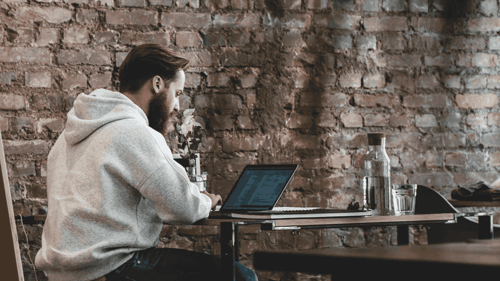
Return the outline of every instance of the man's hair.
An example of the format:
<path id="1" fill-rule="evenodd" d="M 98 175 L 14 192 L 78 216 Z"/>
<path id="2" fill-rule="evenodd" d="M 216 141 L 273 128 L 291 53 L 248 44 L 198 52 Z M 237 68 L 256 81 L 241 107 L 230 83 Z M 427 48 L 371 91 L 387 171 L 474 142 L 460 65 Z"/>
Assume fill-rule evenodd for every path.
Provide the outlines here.
<path id="1" fill-rule="evenodd" d="M 150 79 L 158 74 L 165 82 L 165 86 L 168 87 L 171 82 L 175 79 L 177 71 L 188 69 L 189 64 L 188 60 L 179 56 L 173 51 L 161 45 L 155 44 L 144 44 L 136 47 L 131 50 L 122 63 L 119 69 L 120 92 L 136 92 Z"/>

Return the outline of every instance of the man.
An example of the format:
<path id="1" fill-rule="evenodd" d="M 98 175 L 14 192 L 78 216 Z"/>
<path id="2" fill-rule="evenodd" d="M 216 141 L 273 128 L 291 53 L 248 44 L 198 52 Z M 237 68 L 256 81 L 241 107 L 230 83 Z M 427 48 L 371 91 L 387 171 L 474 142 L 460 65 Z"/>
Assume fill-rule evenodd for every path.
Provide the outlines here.
<path id="1" fill-rule="evenodd" d="M 190 224 L 208 216 L 210 210 L 221 200 L 220 196 L 204 192 L 200 193 L 196 185 L 190 183 L 185 170 L 173 160 L 172 154 L 162 134 L 179 107 L 178 97 L 183 91 L 188 61 L 160 45 L 148 45 L 137 46 L 126 57 L 119 70 L 120 93 L 101 89 L 88 95 L 82 94 L 78 96 L 68 116 L 65 129 L 54 145 L 48 157 L 47 171 L 48 212 L 42 236 L 42 247 L 37 254 L 35 262 L 38 269 L 44 270 L 50 280 L 149 280 L 220 280 L 220 258 L 180 249 L 156 248 L 163 223 L 174 224 Z M 255 273 L 237 262 L 237 274 L 241 280 L 255 280 Z"/>

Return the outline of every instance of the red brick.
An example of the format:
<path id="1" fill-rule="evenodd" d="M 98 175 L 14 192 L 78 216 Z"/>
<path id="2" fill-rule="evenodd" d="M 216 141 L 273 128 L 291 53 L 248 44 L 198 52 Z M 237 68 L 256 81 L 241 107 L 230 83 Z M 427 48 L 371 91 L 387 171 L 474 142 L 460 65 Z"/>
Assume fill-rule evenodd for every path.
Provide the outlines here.
<path id="1" fill-rule="evenodd" d="M 402 17 L 395 16 L 391 17 L 379 18 L 374 17 L 370 18 L 364 18 L 364 25 L 367 32 L 391 31 L 404 31 L 408 30 L 407 17 Z"/>
<path id="2" fill-rule="evenodd" d="M 486 77 L 487 81 L 487 87 L 490 88 L 495 89 L 499 89 L 500 87 L 500 75 L 491 75 Z"/>
<path id="3" fill-rule="evenodd" d="M 410 12 L 416 13 L 423 12 L 421 13 L 426 13 L 428 12 L 429 0 L 410 0 L 409 2 L 410 8 Z"/>
<path id="4" fill-rule="evenodd" d="M 239 14 L 230 13 L 226 14 L 217 14 L 214 16 L 213 23 L 214 27 L 221 28 L 255 28 L 259 26 L 261 21 L 261 18 L 259 14 Z M 281 21 L 286 22 L 285 18 Z"/>
<path id="5" fill-rule="evenodd" d="M 177 7 L 182 8 L 189 5 L 189 7 L 195 9 L 199 8 L 199 0 L 175 0 Z"/>
<path id="6" fill-rule="evenodd" d="M 255 129 L 255 127 L 252 122 L 252 118 L 251 118 L 247 115 L 245 116 L 238 116 L 236 122 L 237 120 L 237 127 L 244 130 Z"/>
<path id="7" fill-rule="evenodd" d="M 212 56 L 210 52 L 206 50 L 198 52 L 187 52 L 182 54 L 190 61 L 190 66 L 195 67 L 207 67 L 212 66 Z"/>
<path id="8" fill-rule="evenodd" d="M 114 31 L 105 31 L 103 32 L 97 32 L 94 34 L 94 38 L 97 43 L 98 44 L 113 45 L 117 43 L 118 39 L 118 33 Z"/>
<path id="9" fill-rule="evenodd" d="M 395 36 L 387 35 L 389 36 L 385 36 L 381 37 L 381 39 L 382 49 L 387 50 L 404 50 L 405 46 L 405 39 L 402 35 Z"/>
<path id="10" fill-rule="evenodd" d="M 243 46 L 247 45 L 250 41 L 251 34 L 247 32 L 235 32 L 227 36 L 227 44 L 230 46 Z"/>
<path id="11" fill-rule="evenodd" d="M 488 125 L 491 126 L 500 126 L 500 113 L 494 112 L 490 113 L 489 112 L 487 118 L 488 120 Z"/>
<path id="12" fill-rule="evenodd" d="M 201 37 L 198 32 L 177 32 L 176 35 L 176 45 L 180 47 L 196 47 L 200 46 L 203 42 L 202 38 Z"/>
<path id="13" fill-rule="evenodd" d="M 490 157 L 491 164 L 495 166 L 496 167 L 500 167 L 500 152 L 494 152 L 496 153 L 492 153 Z"/>
<path id="14" fill-rule="evenodd" d="M 36 170 L 35 163 L 33 162 L 20 162 L 22 163 L 17 163 L 13 165 L 12 170 L 13 174 L 13 177 L 23 177 L 36 176 Z"/>
<path id="15" fill-rule="evenodd" d="M 411 150 L 405 150 L 399 155 L 400 161 L 403 168 L 408 170 L 423 166 L 425 161 L 425 156 L 418 152 Z M 391 167 L 393 164 L 391 160 L 391 162 Z"/>
<path id="16" fill-rule="evenodd" d="M 372 75 L 367 75 L 363 77 L 363 87 L 366 88 L 381 88 L 385 87 L 385 76 L 382 74 L 370 74 Z"/>
<path id="17" fill-rule="evenodd" d="M 337 93 L 332 95 L 328 94 L 323 94 L 309 93 L 307 94 L 302 94 L 300 98 L 299 105 L 307 107 L 344 107 L 347 103 L 347 96 L 341 93 Z"/>
<path id="18" fill-rule="evenodd" d="M 387 127 L 389 124 L 387 116 L 384 114 L 368 114 L 364 115 L 364 126 L 367 127 Z"/>
<path id="19" fill-rule="evenodd" d="M 474 76 L 466 78 L 465 79 L 465 88 L 468 89 L 479 89 L 486 88 L 487 82 L 486 77 L 477 75 L 478 76 Z"/>
<path id="20" fill-rule="evenodd" d="M 146 5 L 146 1 L 144 0 L 121 0 L 119 1 L 121 5 L 119 6 L 124 7 L 145 7 Z"/>
<path id="21" fill-rule="evenodd" d="M 263 136 L 258 136 L 252 137 L 246 136 L 248 137 L 239 138 L 235 137 L 231 138 L 224 138 L 222 141 L 222 147 L 223 151 L 227 152 L 248 151 L 256 151 L 263 143 L 265 139 Z"/>
<path id="22" fill-rule="evenodd" d="M 76 74 L 67 74 L 63 75 L 62 89 L 67 90 L 73 90 L 77 88 L 87 88 L 87 78 L 85 74 L 82 74 L 78 73 Z"/>
<path id="23" fill-rule="evenodd" d="M 494 54 L 475 53 L 477 54 L 459 54 L 458 53 L 456 62 L 457 66 L 470 67 L 496 67 L 498 63 L 498 55 Z"/>
<path id="24" fill-rule="evenodd" d="M 211 21 L 211 15 L 206 13 L 167 13 L 163 12 L 161 20 L 162 26 L 165 26 L 171 28 L 179 27 L 183 27 L 197 29 L 204 29 L 210 27 Z"/>
<path id="25" fill-rule="evenodd" d="M 20 21 L 37 22 L 41 22 L 46 21 L 52 24 L 59 24 L 70 21 L 72 17 L 72 13 L 70 10 L 58 7 L 19 7 L 14 10 L 14 16 L 16 20 Z"/>
<path id="26" fill-rule="evenodd" d="M 294 83 L 294 88 L 308 88 L 309 84 L 309 76 L 303 69 L 299 69 L 298 72 L 296 72 L 292 73 L 292 80 Z"/>
<path id="27" fill-rule="evenodd" d="M 411 125 L 411 120 L 410 116 L 406 113 L 398 116 L 391 116 L 390 120 L 389 121 L 391 127 L 407 127 Z"/>
<path id="28" fill-rule="evenodd" d="M 393 75 L 395 76 L 391 77 L 391 85 L 395 87 L 395 88 L 404 89 L 409 91 L 413 91 L 415 87 L 414 86 L 414 78 L 409 76 L 403 75 Z"/>
<path id="29" fill-rule="evenodd" d="M 165 6 L 170 7 L 172 6 L 172 2 L 174 1 L 171 0 L 151 0 L 149 1 L 151 5 L 160 6 Z"/>
<path id="30" fill-rule="evenodd" d="M 406 107 L 413 108 L 428 107 L 426 108 L 443 108 L 447 107 L 447 96 L 443 94 L 433 94 L 431 95 L 417 95 L 405 96 L 403 101 L 403 105 Z"/>
<path id="31" fill-rule="evenodd" d="M 330 112 L 322 112 L 320 113 L 319 113 L 316 119 L 316 126 L 324 128 L 329 128 L 336 127 L 337 122 L 336 121 L 336 116 L 334 116 L 334 114 Z"/>
<path id="32" fill-rule="evenodd" d="M 444 127 L 453 128 L 458 128 L 461 126 L 462 116 L 459 112 L 453 111 L 449 112 L 447 112 L 441 115 L 440 118 L 440 125 Z"/>
<path id="33" fill-rule="evenodd" d="M 443 75 L 441 78 L 441 82 L 443 83 L 446 88 L 457 89 L 459 89 L 461 86 L 461 80 L 460 76 L 447 75 Z"/>
<path id="34" fill-rule="evenodd" d="M 257 83 L 257 75 L 256 75 L 252 73 L 248 74 L 245 74 L 239 77 L 242 88 L 250 88 L 255 87 L 255 86 Z"/>
<path id="35" fill-rule="evenodd" d="M 62 50 L 57 56 L 57 60 L 59 64 L 80 65 L 78 64 L 99 65 L 111 65 L 111 60 L 110 56 L 111 54 L 107 51 L 102 51 L 96 50 L 89 49 L 85 50 L 81 50 L 77 51 L 71 50 Z"/>
<path id="36" fill-rule="evenodd" d="M 231 0 L 231 8 L 234 9 L 240 10 L 244 10 L 249 8 L 249 4 L 248 4 L 247 0 Z"/>
<path id="37" fill-rule="evenodd" d="M 68 44 L 86 44 L 88 43 L 90 38 L 89 36 L 89 32 L 87 28 L 83 26 L 78 26 L 74 25 L 64 29 L 63 43 Z"/>
<path id="38" fill-rule="evenodd" d="M 384 55 L 384 57 L 386 64 L 392 67 L 402 67 L 406 68 L 411 67 L 418 67 L 422 65 L 421 60 L 421 55 L 415 54 L 402 54 L 400 55 Z"/>
<path id="39" fill-rule="evenodd" d="M 384 0 L 383 2 L 382 9 L 383 7 L 384 11 L 391 12 L 403 12 L 408 10 L 407 1 L 403 0 Z"/>
<path id="40" fill-rule="evenodd" d="M 134 10 L 106 10 L 106 23 L 112 25 L 152 25 L 156 26 L 158 21 L 158 13 L 155 11 L 148 11 L 136 9 Z"/>
<path id="41" fill-rule="evenodd" d="M 281 20 L 282 25 L 283 29 L 288 30 L 305 30 L 310 28 L 312 20 L 312 18 L 310 14 L 285 14 Z M 258 27 L 258 23 L 251 26 L 248 27 Z M 260 20 L 260 16 L 254 20 L 255 21 L 256 20 Z M 215 24 L 215 17 L 214 19 L 214 26 Z"/>
<path id="42" fill-rule="evenodd" d="M 492 147 L 496 148 L 500 147 L 500 134 L 496 133 L 487 133 L 483 134 L 480 140 L 480 143 L 486 147 Z"/>
<path id="43" fill-rule="evenodd" d="M 296 33 L 292 32 L 284 35 L 282 41 L 284 46 L 287 47 L 305 47 L 305 44 L 302 39 L 302 35 L 300 33 Z"/>
<path id="44" fill-rule="evenodd" d="M 307 9 L 316 10 L 323 9 L 327 8 L 327 0 L 307 0 L 306 5 Z M 300 4 L 299 7 L 300 9 Z"/>
<path id="45" fill-rule="evenodd" d="M 437 153 L 434 151 L 427 151 L 425 154 L 425 167 L 430 168 L 432 168 L 443 167 L 444 163 L 444 157 L 443 153 Z"/>
<path id="46" fill-rule="evenodd" d="M 420 134 L 414 133 L 396 133 L 394 134 L 387 134 L 386 137 L 386 146 L 390 148 L 411 147 L 414 149 L 418 149 L 419 145 Z"/>
<path id="47" fill-rule="evenodd" d="M 51 78 L 51 73 L 49 72 L 39 72 L 33 73 L 29 72 L 27 73 L 26 74 L 26 86 L 30 87 L 43 88 L 50 88 L 51 86 L 52 79 Z"/>
<path id="48" fill-rule="evenodd" d="M 185 87 L 188 88 L 196 88 L 200 86 L 201 84 L 201 75 L 197 73 L 186 73 Z"/>
<path id="49" fill-rule="evenodd" d="M 449 48 L 453 50 L 476 50 L 474 51 L 485 49 L 486 47 L 486 42 L 484 38 L 482 37 L 473 37 L 457 36 L 452 38 L 449 44 Z"/>
<path id="50" fill-rule="evenodd" d="M 128 54 L 128 52 L 115 52 L 116 63 L 116 67 L 119 68 L 121 64 Z"/>
<path id="51" fill-rule="evenodd" d="M 8 131 L 9 129 L 9 121 L 8 119 L 1 116 L 0 117 L 0 132 Z"/>
<path id="52" fill-rule="evenodd" d="M 349 155 L 330 155 L 332 156 L 328 157 L 328 166 L 335 169 L 348 169 L 351 165 L 351 156 Z"/>
<path id="53" fill-rule="evenodd" d="M 428 56 L 424 56 L 424 64 L 427 66 L 449 67 L 453 65 L 453 59 L 452 55 L 444 54 L 445 55 Z"/>
<path id="54" fill-rule="evenodd" d="M 99 17 L 99 16 L 98 12 L 94 10 L 78 9 L 76 12 L 76 22 L 82 24 L 86 25 L 90 25 L 98 21 Z"/>
<path id="55" fill-rule="evenodd" d="M 416 88 L 432 89 L 439 88 L 441 85 L 436 76 L 432 75 L 424 75 L 415 79 L 415 84 Z"/>
<path id="56" fill-rule="evenodd" d="M 425 18 L 421 17 L 419 18 L 413 17 L 411 20 L 411 25 L 416 31 L 421 32 L 429 32 L 441 34 L 444 33 L 449 33 L 453 31 L 454 25 L 454 21 L 448 18 Z"/>
<path id="57" fill-rule="evenodd" d="M 49 150 L 49 143 L 43 140 L 5 140 L 4 145 L 5 155 L 20 155 L 33 154 L 37 155 L 44 154 L 48 154 Z"/>
<path id="58" fill-rule="evenodd" d="M 224 115 L 221 116 L 219 115 L 215 116 L 212 116 L 209 120 L 210 128 L 213 130 L 222 130 L 220 131 L 228 130 L 232 130 L 234 127 L 234 120 L 232 116 L 228 116 Z"/>
<path id="59" fill-rule="evenodd" d="M 390 108 L 394 107 L 397 103 L 397 99 L 394 96 L 386 94 L 377 94 L 373 95 L 369 94 L 355 94 L 354 96 L 354 100 L 356 105 L 362 107 L 386 107 Z"/>
<path id="60" fill-rule="evenodd" d="M 7 29 L 8 33 L 12 34 L 13 35 L 15 34 L 15 36 L 12 36 L 7 37 L 9 42 L 13 43 L 17 45 L 25 43 L 32 44 L 34 41 L 34 33 L 32 28 L 20 27 L 11 27 Z"/>
<path id="61" fill-rule="evenodd" d="M 315 83 L 322 88 L 334 87 L 336 82 L 336 75 L 334 74 L 321 74 L 314 77 Z"/>
<path id="62" fill-rule="evenodd" d="M 437 187 L 441 187 L 452 186 L 453 184 L 453 175 L 450 173 L 444 173 L 436 172 L 438 173 L 423 174 L 419 173 L 415 174 L 408 174 L 408 182 L 415 183 L 413 184 L 418 184 L 433 188 Z"/>
<path id="63" fill-rule="evenodd" d="M 288 128 L 292 129 L 303 128 L 310 128 L 313 124 L 312 116 L 310 115 L 299 114 L 295 112 L 294 112 L 292 113 L 291 113 L 287 120 L 287 124 Z"/>
<path id="64" fill-rule="evenodd" d="M 231 79 L 226 73 L 212 73 L 208 75 L 207 82 L 208 82 L 207 85 L 209 87 L 226 87 L 230 85 Z"/>
<path id="65" fill-rule="evenodd" d="M 315 150 L 320 148 L 321 146 L 321 140 L 318 136 L 306 135 L 299 135 L 294 138 L 294 144 L 296 149 L 304 149 Z"/>
<path id="66" fill-rule="evenodd" d="M 315 26 L 322 28 L 326 27 L 330 29 L 354 30 L 358 28 L 360 24 L 361 16 L 341 15 L 327 15 L 319 14 L 314 16 L 314 20 L 313 21 Z"/>
<path id="67" fill-rule="evenodd" d="M 498 98 L 497 94 L 487 94 L 481 95 L 466 94 L 462 95 L 457 95 L 456 98 L 457 107 L 462 108 L 490 108 L 495 107 L 498 103 Z"/>
<path id="68" fill-rule="evenodd" d="M 11 131 L 15 132 L 22 131 L 22 130 L 33 131 L 34 126 L 33 123 L 33 119 L 29 117 L 11 117 L 13 118 L 8 118 L 10 119 L 9 126 Z"/>
<path id="69" fill-rule="evenodd" d="M 26 109 L 28 104 L 27 99 L 23 96 L 12 94 L 8 94 L 0 93 L 0 109 L 7 110 L 19 110 Z"/>
<path id="70" fill-rule="evenodd" d="M 419 115 L 415 116 L 415 122 L 417 127 L 437 127 L 437 122 L 435 116 L 431 114 L 426 114 L 424 115 Z"/>
<path id="71" fill-rule="evenodd" d="M 342 74 L 339 78 L 339 80 L 341 87 L 346 88 L 357 88 L 361 87 L 361 84 L 362 74 L 350 73 L 345 73 L 347 74 Z"/>
<path id="72" fill-rule="evenodd" d="M 14 72 L 0 72 L 0 84 L 8 85 L 12 84 L 10 83 L 15 80 L 15 76 Z"/>
<path id="73" fill-rule="evenodd" d="M 145 44 L 153 44 L 170 45 L 170 34 L 167 32 L 139 32 L 123 31 L 121 35 L 120 42 L 123 44 L 131 45 L 135 46 Z"/>
<path id="74" fill-rule="evenodd" d="M 408 45 L 410 50 L 420 51 L 421 50 L 431 50 L 437 52 L 441 52 L 443 49 L 443 41 L 440 36 L 430 35 L 423 35 L 419 34 L 419 35 L 412 36 L 408 38 Z"/>
<path id="75" fill-rule="evenodd" d="M 364 11 L 373 12 L 377 12 L 381 11 L 381 0 L 363 0 L 361 6 L 362 4 L 362 10 Z"/>
<path id="76" fill-rule="evenodd" d="M 485 127 L 486 123 L 485 117 L 479 114 L 469 114 L 466 119 L 466 123 L 468 126 L 475 127 Z"/>
<path id="77" fill-rule="evenodd" d="M 342 113 L 341 116 L 341 121 L 347 129 L 348 128 L 363 127 L 363 119 L 361 115 L 357 113 Z"/>
<path id="78" fill-rule="evenodd" d="M 20 62 L 33 63 L 50 64 L 51 60 L 51 52 L 47 49 L 38 48 L 16 47 L 0 47 L 0 62 L 9 63 L 16 63 Z"/>
<path id="79" fill-rule="evenodd" d="M 105 73 L 99 73 L 91 74 L 89 79 L 90 87 L 94 89 L 101 88 L 105 88 L 111 85 L 112 74 L 111 72 L 107 72 Z"/>
<path id="80" fill-rule="evenodd" d="M 227 94 L 223 94 L 203 95 L 204 94 L 195 96 L 194 102 L 196 107 L 203 108 L 226 109 L 233 109 L 242 108 L 242 102 L 240 97 L 236 95 Z"/>
<path id="81" fill-rule="evenodd" d="M 467 28 L 469 32 L 496 32 L 500 31 L 500 19 L 498 18 L 472 18 L 468 20 Z"/>

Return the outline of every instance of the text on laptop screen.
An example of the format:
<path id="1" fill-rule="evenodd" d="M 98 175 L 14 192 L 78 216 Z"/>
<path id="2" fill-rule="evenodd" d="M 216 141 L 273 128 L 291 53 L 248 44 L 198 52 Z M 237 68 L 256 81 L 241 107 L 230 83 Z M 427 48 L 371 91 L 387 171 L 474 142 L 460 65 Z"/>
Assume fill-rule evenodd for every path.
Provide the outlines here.
<path id="1" fill-rule="evenodd" d="M 274 204 L 281 194 L 282 191 L 294 172 L 294 169 L 278 169 L 249 169 L 244 171 L 227 201 L 225 204 L 224 208 L 229 209 L 261 209 Z"/>

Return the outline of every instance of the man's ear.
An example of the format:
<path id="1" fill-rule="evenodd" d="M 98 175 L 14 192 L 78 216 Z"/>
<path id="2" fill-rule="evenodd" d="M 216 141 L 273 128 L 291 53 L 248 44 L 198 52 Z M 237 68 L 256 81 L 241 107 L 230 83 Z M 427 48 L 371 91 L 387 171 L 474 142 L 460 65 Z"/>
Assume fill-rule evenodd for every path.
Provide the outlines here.
<path id="1" fill-rule="evenodd" d="M 163 79 L 159 76 L 157 75 L 152 78 L 152 84 L 154 92 L 157 94 L 162 90 L 163 83 Z"/>

